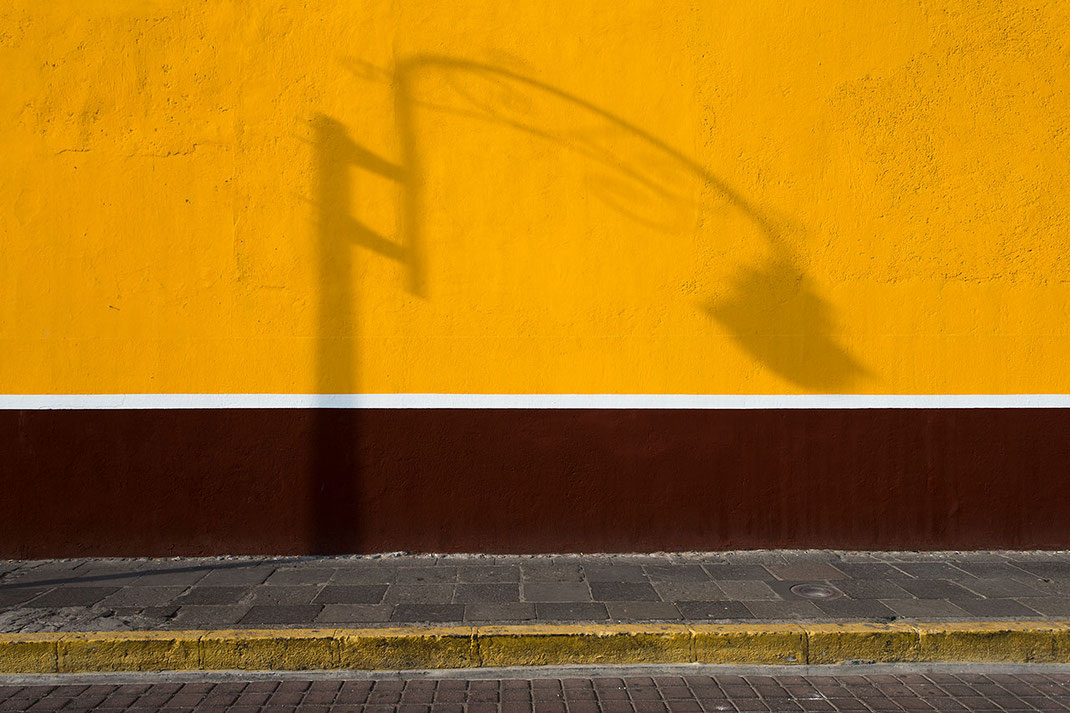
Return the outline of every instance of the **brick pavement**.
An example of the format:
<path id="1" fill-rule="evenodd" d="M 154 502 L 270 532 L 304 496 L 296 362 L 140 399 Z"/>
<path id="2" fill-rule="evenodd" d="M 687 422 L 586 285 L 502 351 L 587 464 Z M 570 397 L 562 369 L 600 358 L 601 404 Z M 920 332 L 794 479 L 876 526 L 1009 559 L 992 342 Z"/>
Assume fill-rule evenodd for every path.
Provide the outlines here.
<path id="1" fill-rule="evenodd" d="M 821 551 L 766 551 L 701 554 L 566 556 L 402 556 L 287 558 L 96 559 L 0 563 L 0 632 L 257 627 L 352 627 L 430 623 L 831 621 L 1070 619 L 1070 552 L 872 553 Z M 835 599 L 808 600 L 791 591 L 793 586 L 804 583 L 831 586 Z"/>
<path id="2" fill-rule="evenodd" d="M 0 711 L 184 711 L 189 713 L 298 711 L 304 713 L 349 712 L 378 713 L 501 713 L 709 713 L 713 711 L 1004 711 L 1070 711 L 1070 672 L 1031 673 L 847 673 L 827 675 L 672 675 L 601 678 L 413 679 L 347 680 L 276 680 L 44 685 L 6 685 L 0 680 Z"/>

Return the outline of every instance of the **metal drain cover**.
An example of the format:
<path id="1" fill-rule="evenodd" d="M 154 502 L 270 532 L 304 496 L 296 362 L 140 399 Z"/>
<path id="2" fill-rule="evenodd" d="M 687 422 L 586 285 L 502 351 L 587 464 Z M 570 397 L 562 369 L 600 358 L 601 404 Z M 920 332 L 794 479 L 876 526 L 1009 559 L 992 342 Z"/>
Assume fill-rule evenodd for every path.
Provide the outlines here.
<path id="1" fill-rule="evenodd" d="M 842 596 L 842 592 L 828 585 L 803 583 L 790 587 L 790 591 L 797 596 L 805 599 L 818 600 L 825 600 L 838 598 Z"/>

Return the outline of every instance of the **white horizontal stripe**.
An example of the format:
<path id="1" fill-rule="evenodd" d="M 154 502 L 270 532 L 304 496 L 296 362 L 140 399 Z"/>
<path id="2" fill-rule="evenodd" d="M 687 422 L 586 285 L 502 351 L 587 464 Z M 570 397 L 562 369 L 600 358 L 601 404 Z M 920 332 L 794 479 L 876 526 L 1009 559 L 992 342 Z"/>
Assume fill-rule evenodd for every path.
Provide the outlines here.
<path id="1" fill-rule="evenodd" d="M 709 395 L 635 394 L 115 394 L 111 395 L 0 395 L 0 410 L 94 409 L 228 409 L 258 408 L 275 409 L 317 408 L 448 409 L 835 409 L 946 408 L 1070 408 L 1070 394 L 985 395 Z"/>

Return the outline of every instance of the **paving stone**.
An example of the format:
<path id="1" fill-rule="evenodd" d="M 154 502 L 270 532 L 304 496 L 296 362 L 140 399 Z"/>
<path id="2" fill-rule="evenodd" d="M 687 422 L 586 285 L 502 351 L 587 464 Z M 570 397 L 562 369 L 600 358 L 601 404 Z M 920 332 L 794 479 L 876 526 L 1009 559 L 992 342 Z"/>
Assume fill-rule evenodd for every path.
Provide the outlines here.
<path id="1" fill-rule="evenodd" d="M 813 619 L 823 619 L 828 616 L 815 606 L 813 602 L 800 600 L 794 601 L 785 601 L 781 600 L 773 601 L 747 601 L 743 603 L 755 618 L 774 620 L 781 619 L 790 620 Z"/>
<path id="2" fill-rule="evenodd" d="M 277 585 L 254 588 L 251 598 L 251 603 L 257 605 L 292 605 L 311 604 L 323 587 L 317 585 Z"/>
<path id="3" fill-rule="evenodd" d="M 536 618 L 535 604 L 522 602 L 509 602 L 507 603 L 471 603 L 465 605 L 464 620 L 468 621 L 491 622 L 514 621 L 528 621 Z"/>
<path id="4" fill-rule="evenodd" d="M 1035 588 L 1045 596 L 1055 596 L 1070 597 L 1070 580 L 1037 580 L 1030 582 L 1030 586 Z"/>
<path id="5" fill-rule="evenodd" d="M 203 579 L 212 571 L 210 567 L 178 567 L 170 569 L 164 569 L 147 572 L 136 578 L 130 583 L 134 586 L 191 586 Z"/>
<path id="6" fill-rule="evenodd" d="M 706 582 L 655 582 L 653 586 L 659 594 L 662 600 L 669 602 L 686 601 L 698 601 L 702 600 L 713 601 L 725 600 L 729 598 L 721 589 L 718 584 L 712 581 Z"/>
<path id="7" fill-rule="evenodd" d="M 17 588 L 0 588 L 0 608 L 12 607 L 32 599 L 50 590 L 50 587 L 19 587 Z"/>
<path id="8" fill-rule="evenodd" d="M 1011 579 L 997 579 L 961 578 L 955 583 L 978 595 L 988 598 L 1016 598 L 1026 596 L 1037 596 L 1041 593 L 1035 588 L 1023 582 Z"/>
<path id="9" fill-rule="evenodd" d="M 916 579 L 898 581 L 897 584 L 915 597 L 929 599 L 960 599 L 977 598 L 977 595 L 952 582 L 945 580 Z"/>
<path id="10" fill-rule="evenodd" d="M 1017 600 L 1029 608 L 1049 617 L 1070 618 L 1070 598 L 1048 597 L 1024 597 Z"/>
<path id="11" fill-rule="evenodd" d="M 724 592 L 725 598 L 739 600 L 776 600 L 782 598 L 765 582 L 757 581 L 717 580 L 717 586 Z"/>
<path id="12" fill-rule="evenodd" d="M 293 567 L 289 568 L 280 568 L 276 570 L 265 580 L 264 585 L 300 585 L 325 584 L 331 580 L 336 570 L 332 568 L 306 567 Z"/>
<path id="13" fill-rule="evenodd" d="M 683 601 L 675 603 L 685 620 L 721 619 L 753 619 L 754 615 L 742 602 L 734 601 Z"/>
<path id="14" fill-rule="evenodd" d="M 525 563 L 520 566 L 522 579 L 526 582 L 582 582 L 584 578 L 582 568 L 578 565 L 560 565 L 541 563 Z"/>
<path id="15" fill-rule="evenodd" d="M 610 618 L 624 621 L 635 620 L 675 620 L 683 618 L 680 612 L 672 603 L 656 601 L 622 601 L 620 602 L 607 602 L 606 605 Z"/>
<path id="16" fill-rule="evenodd" d="M 390 620 L 396 622 L 428 623 L 459 622 L 463 620 L 464 614 L 464 604 L 437 604 L 403 603 L 395 605 Z"/>
<path id="17" fill-rule="evenodd" d="M 499 583 L 479 583 L 477 584 L 457 584 L 454 596 L 454 603 L 494 603 L 519 602 L 519 584 Z"/>
<path id="18" fill-rule="evenodd" d="M 437 567 L 408 567 L 397 570 L 396 583 L 402 584 L 456 583 L 457 579 L 457 568 L 453 566 L 441 566 Z"/>
<path id="19" fill-rule="evenodd" d="M 1009 578 L 1014 579 L 1036 579 L 1035 575 L 1020 569 L 1005 561 L 969 561 L 956 560 L 952 563 L 957 569 L 961 569 L 968 574 L 978 578 L 995 579 Z"/>
<path id="20" fill-rule="evenodd" d="M 965 610 L 972 615 L 983 617 L 1037 617 L 1039 613 L 1029 608 L 1023 604 L 1013 599 L 953 599 L 955 605 Z"/>
<path id="21" fill-rule="evenodd" d="M 382 623 L 389 622 L 394 607 L 390 604 L 326 604 L 316 619 L 317 623 Z"/>
<path id="22" fill-rule="evenodd" d="M 881 579 L 910 579 L 911 576 L 887 563 L 853 562 L 837 562 L 835 567 L 851 578 L 876 580 Z"/>
<path id="23" fill-rule="evenodd" d="M 830 564 L 821 562 L 811 562 L 809 563 L 793 563 L 780 565 L 774 564 L 766 565 L 765 569 L 769 570 L 774 576 L 782 580 L 796 580 L 825 581 L 845 579 L 849 576 Z"/>
<path id="24" fill-rule="evenodd" d="M 389 603 L 448 603 L 453 601 L 454 584 L 392 584 L 387 588 L 383 601 Z"/>
<path id="25" fill-rule="evenodd" d="M 771 580 L 776 578 L 764 567 L 756 564 L 708 564 L 703 566 L 713 580 Z"/>
<path id="26" fill-rule="evenodd" d="M 21 604 L 21 606 L 30 608 L 55 607 L 86 607 L 96 604 L 119 589 L 115 587 L 83 586 L 67 586 L 53 589 Z"/>
<path id="27" fill-rule="evenodd" d="M 727 615 L 709 610 L 726 601 L 744 607 L 744 619 L 863 619 L 1070 618 L 1070 579 L 1060 578 L 1070 557 L 1067 553 L 1007 553 L 1020 568 L 1000 553 L 871 553 L 758 551 L 741 553 L 567 556 L 441 556 L 281 558 L 198 558 L 166 560 L 82 560 L 36 563 L 0 562 L 0 631 L 19 631 L 100 626 L 103 617 L 114 625 L 163 628 L 211 628 L 217 626 L 257 626 L 240 621 L 256 606 L 306 606 L 357 607 L 348 612 L 321 610 L 317 622 L 353 626 L 394 616 L 395 604 L 460 605 L 450 620 L 493 622 L 496 610 L 509 623 L 556 613 L 538 604 L 587 604 L 591 607 L 559 607 L 565 620 L 605 621 L 612 613 L 616 620 L 658 621 L 681 611 L 671 603 L 688 603 L 698 620 Z M 773 571 L 782 576 L 808 574 L 806 582 L 827 582 L 845 593 L 844 599 L 818 604 L 797 598 L 789 588 L 799 581 L 774 577 Z M 89 601 L 82 589 L 101 588 L 109 594 L 93 605 L 49 606 L 50 601 Z M 825 581 L 830 566 L 849 577 Z M 591 585 L 601 599 L 609 608 L 592 604 Z M 364 603 L 385 590 L 381 603 Z M 25 606 L 29 600 L 45 596 L 38 606 Z M 952 572 L 953 578 L 926 576 Z M 593 583 L 584 578 L 585 569 L 593 575 Z"/>
<path id="28" fill-rule="evenodd" d="M 228 627 L 238 624 L 250 609 L 249 605 L 233 604 L 229 605 L 188 605 L 180 606 L 177 612 L 168 624 L 169 629 L 199 629 Z"/>
<path id="29" fill-rule="evenodd" d="M 895 613 L 880 602 L 875 600 L 855 600 L 843 598 L 813 602 L 816 606 L 830 616 L 838 618 L 850 618 L 891 620 L 895 618 Z"/>
<path id="30" fill-rule="evenodd" d="M 308 604 L 304 605 L 253 605 L 242 619 L 240 623 L 248 625 L 303 625 L 307 626 L 313 623 L 323 607 L 318 604 Z"/>
<path id="31" fill-rule="evenodd" d="M 520 581 L 520 567 L 516 565 L 490 565 L 486 566 L 458 566 L 458 581 L 462 583 L 516 583 Z"/>
<path id="32" fill-rule="evenodd" d="M 710 576 L 702 566 L 697 564 L 677 564 L 673 565 L 651 565 L 643 568 L 649 580 L 656 582 L 660 581 L 671 582 L 704 582 L 710 580 Z"/>
<path id="33" fill-rule="evenodd" d="M 907 598 L 905 599 L 885 599 L 880 602 L 902 617 L 916 619 L 937 618 L 962 618 L 968 616 L 966 611 L 945 600 L 935 599 L 919 599 Z"/>
<path id="34" fill-rule="evenodd" d="M 895 567 L 900 570 L 916 578 L 926 580 L 955 579 L 962 576 L 963 572 L 945 562 L 909 562 L 905 563 L 896 563 Z"/>
<path id="35" fill-rule="evenodd" d="M 1012 562 L 1015 566 L 1039 577 L 1047 579 L 1059 579 L 1070 580 L 1070 562 L 1066 561 L 1051 561 L 1047 562 L 1043 561 L 1036 562 L 1012 560 Z"/>
<path id="36" fill-rule="evenodd" d="M 196 586 L 180 596 L 176 602 L 182 605 L 219 605 L 238 604 L 251 593 L 251 588 L 239 586 L 235 587 L 215 586 Z"/>
<path id="37" fill-rule="evenodd" d="M 348 585 L 373 584 L 391 584 L 395 582 L 396 569 L 386 566 L 365 566 L 357 567 L 351 566 L 337 568 L 330 581 L 331 584 Z"/>
<path id="38" fill-rule="evenodd" d="M 619 582 L 644 583 L 648 581 L 642 567 L 638 565 L 608 565 L 604 566 L 593 565 L 582 568 L 589 582 Z"/>
<path id="39" fill-rule="evenodd" d="M 234 566 L 211 571 L 198 582 L 201 586 L 210 585 L 230 586 L 243 585 L 257 585 L 262 583 L 274 572 L 274 567 L 258 566 Z"/>
<path id="40" fill-rule="evenodd" d="M 584 582 L 529 582 L 525 581 L 523 585 L 523 600 L 531 602 L 576 602 L 591 601 L 592 597 L 588 585 Z"/>
<path id="41" fill-rule="evenodd" d="M 661 598 L 650 584 L 643 582 L 616 582 L 592 581 L 590 585 L 592 597 L 598 601 L 657 601 Z"/>
<path id="42" fill-rule="evenodd" d="M 111 607 L 135 607 L 160 606 L 172 602 L 188 588 L 182 586 L 138 587 L 131 586 L 122 588 L 100 601 L 101 605 Z"/>
<path id="43" fill-rule="evenodd" d="M 40 586 L 48 586 L 69 583 L 75 580 L 88 585 L 91 581 L 78 572 L 82 562 L 75 562 L 48 562 L 31 564 L 17 562 L 3 563 L 4 573 L 0 580 L 3 586 L 34 584 Z"/>
<path id="44" fill-rule="evenodd" d="M 838 580 L 834 585 L 847 596 L 854 599 L 905 599 L 910 597 L 909 593 L 891 580 L 879 579 L 874 580 L 864 579 Z"/>
<path id="45" fill-rule="evenodd" d="M 608 619 L 608 612 L 604 603 L 586 602 L 556 603 L 551 602 L 547 603 L 536 603 L 537 618 L 544 621 L 603 620 Z"/>
<path id="46" fill-rule="evenodd" d="M 320 590 L 313 601 L 322 604 L 377 604 L 382 602 L 388 585 L 327 585 Z"/>

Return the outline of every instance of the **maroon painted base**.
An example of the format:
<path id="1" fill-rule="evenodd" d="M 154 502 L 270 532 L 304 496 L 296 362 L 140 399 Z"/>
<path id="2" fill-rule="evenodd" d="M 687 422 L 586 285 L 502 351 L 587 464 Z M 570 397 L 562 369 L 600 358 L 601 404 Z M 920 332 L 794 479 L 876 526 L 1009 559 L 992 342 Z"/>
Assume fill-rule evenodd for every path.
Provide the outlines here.
<path id="1" fill-rule="evenodd" d="M 323 410 L 0 411 L 0 452 L 4 453 L 0 556 L 12 558 L 125 555 L 365 553 L 386 551 L 507 553 L 688 550 L 783 547 L 886 549 L 1070 548 L 1070 409 L 886 410 Z"/>

